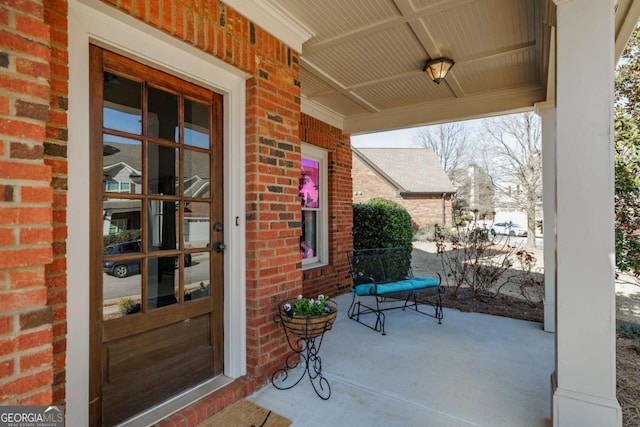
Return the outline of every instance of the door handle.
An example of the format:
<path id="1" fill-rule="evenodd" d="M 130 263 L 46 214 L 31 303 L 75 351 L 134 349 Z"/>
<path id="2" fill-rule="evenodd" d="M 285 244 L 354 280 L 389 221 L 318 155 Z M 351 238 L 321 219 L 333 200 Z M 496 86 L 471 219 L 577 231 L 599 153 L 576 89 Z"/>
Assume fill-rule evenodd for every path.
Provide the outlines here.
<path id="1" fill-rule="evenodd" d="M 226 249 L 226 245 L 222 242 L 215 242 L 213 245 L 213 249 L 217 252 L 219 253 L 225 250 Z"/>

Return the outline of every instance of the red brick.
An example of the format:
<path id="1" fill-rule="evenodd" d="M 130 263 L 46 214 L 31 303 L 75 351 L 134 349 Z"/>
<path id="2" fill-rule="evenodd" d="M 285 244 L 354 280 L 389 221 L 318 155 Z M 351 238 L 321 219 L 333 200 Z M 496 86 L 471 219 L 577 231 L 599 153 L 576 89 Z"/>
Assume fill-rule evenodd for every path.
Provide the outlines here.
<path id="1" fill-rule="evenodd" d="M 156 27 L 160 27 L 160 18 L 161 20 L 160 11 L 160 4 L 159 0 L 154 0 L 156 1 L 150 1 L 149 4 L 149 16 L 148 20 L 150 24 Z"/>
<path id="2" fill-rule="evenodd" d="M 51 170 L 53 174 L 61 174 L 66 175 L 68 172 L 68 164 L 67 160 L 57 160 L 49 158 L 45 158 L 45 164 L 51 167 Z"/>
<path id="3" fill-rule="evenodd" d="M 43 266 L 39 266 L 26 269 L 15 270 L 10 272 L 9 277 L 12 289 L 16 289 L 44 285 L 45 281 L 45 275 Z"/>
<path id="4" fill-rule="evenodd" d="M 19 52 L 28 54 L 42 59 L 49 60 L 50 58 L 50 51 L 48 47 L 38 42 L 29 40 L 23 37 L 4 31 L 0 31 L 0 47 Z"/>
<path id="5" fill-rule="evenodd" d="M 39 141 L 44 140 L 45 134 L 45 128 L 43 125 L 17 120 L 6 119 L 0 118 L 0 134 L 1 134 Z"/>
<path id="6" fill-rule="evenodd" d="M 17 208 L 9 207 L 7 208 L 0 208 L 0 224 L 51 224 L 52 218 L 52 210 L 48 207 L 31 207 Z"/>
<path id="7" fill-rule="evenodd" d="M 50 182 L 51 178 L 51 172 L 49 166 L 38 164 L 0 161 L 0 178 L 22 180 L 29 180 Z M 0 215 L 0 222 L 2 222 L 2 218 Z"/>
<path id="8" fill-rule="evenodd" d="M 20 188 L 21 199 L 20 199 L 22 203 L 52 203 L 54 200 L 53 195 L 53 191 L 51 187 L 37 186 L 25 186 Z"/>
<path id="9" fill-rule="evenodd" d="M 47 348 L 31 353 L 26 354 L 21 356 L 19 360 L 20 372 L 22 373 L 39 368 L 45 365 L 51 365 L 53 360 L 52 347 L 47 347 Z"/>
<path id="10" fill-rule="evenodd" d="M 16 350 L 21 351 L 38 348 L 44 346 L 50 346 L 52 342 L 52 332 L 50 328 L 46 328 L 38 331 L 24 333 L 18 337 L 18 342 Z"/>
<path id="11" fill-rule="evenodd" d="M 53 402 L 52 397 L 52 393 L 51 389 L 47 387 L 43 390 L 34 393 L 30 393 L 29 395 L 19 398 L 16 403 L 21 406 L 47 406 L 52 403 L 60 405 L 60 403 Z"/>
<path id="12" fill-rule="evenodd" d="M 50 113 L 50 124 L 55 125 L 53 126 L 66 127 L 67 125 L 67 115 L 66 111 L 56 110 L 51 110 Z"/>
<path id="13" fill-rule="evenodd" d="M 7 9 L 3 8 L 1 9 L 0 10 L 0 25 L 4 26 L 8 26 L 9 24 L 9 12 Z"/>
<path id="14" fill-rule="evenodd" d="M 10 108 L 10 100 L 8 97 L 4 96 L 0 96 L 0 114 L 9 114 Z"/>
<path id="15" fill-rule="evenodd" d="M 20 57 L 16 59 L 16 70 L 18 73 L 25 74 L 32 77 L 44 79 L 48 79 L 50 76 L 50 66 L 48 62 L 34 61 L 30 59 Z"/>
<path id="16" fill-rule="evenodd" d="M 49 43 L 49 26 L 41 21 L 32 18 L 32 17 L 19 14 L 15 14 L 15 27 L 17 31 L 37 39 L 45 43 Z"/>
<path id="17" fill-rule="evenodd" d="M 13 375 L 15 371 L 15 365 L 14 360 L 6 360 L 1 362 L 0 363 L 0 380 Z"/>
<path id="18" fill-rule="evenodd" d="M 43 387 L 52 385 L 53 373 L 51 369 L 46 369 L 39 372 L 37 372 L 31 375 L 19 377 L 18 379 L 0 385 L 0 402 L 11 396 L 17 396 L 38 390 Z"/>
<path id="19" fill-rule="evenodd" d="M 0 317 L 0 335 L 5 335 L 13 331 L 13 316 L 9 315 L 3 315 L 1 316 Z"/>
<path id="20" fill-rule="evenodd" d="M 0 269 L 7 268 L 42 265 L 51 263 L 52 255 L 52 251 L 51 247 L 45 247 L 43 248 L 34 248 L 18 250 L 0 250 Z M 0 301 L 0 307 L 6 306 L 5 301 Z M 17 304 L 21 307 L 25 307 L 30 305 L 25 305 Z M 23 302 L 18 297 L 19 303 Z M 11 300 L 11 297 L 6 299 Z"/>
<path id="21" fill-rule="evenodd" d="M 66 14 L 67 8 L 60 3 L 58 3 L 58 6 L 52 5 L 52 7 L 45 9 L 44 14 L 44 22 L 50 25 L 54 28 L 61 30 L 68 30 L 68 23 Z"/>
<path id="22" fill-rule="evenodd" d="M 52 241 L 52 227 L 44 227 L 42 228 L 21 228 L 19 238 L 19 244 L 24 245 L 36 244 L 51 243 Z"/>
<path id="23" fill-rule="evenodd" d="M 19 11 L 25 12 L 27 15 L 31 15 L 40 18 L 44 17 L 44 12 L 43 8 L 41 4 L 35 1 L 25 0 L 3 0 L 3 5 L 9 8 L 15 9 Z"/>
<path id="24" fill-rule="evenodd" d="M 42 305 L 46 303 L 46 288 L 42 287 L 41 288 L 9 291 L 1 293 L 2 297 L 0 300 L 0 311 L 18 310 L 20 309 L 32 307 L 36 305 Z"/>
<path id="25" fill-rule="evenodd" d="M 15 245 L 15 242 L 14 229 L 4 228 L 0 228 L 0 246 L 11 246 Z"/>
<path id="26" fill-rule="evenodd" d="M 67 46 L 68 42 L 68 34 L 66 30 L 61 30 L 51 26 L 50 31 L 50 41 L 52 44 L 56 44 L 62 46 Z"/>

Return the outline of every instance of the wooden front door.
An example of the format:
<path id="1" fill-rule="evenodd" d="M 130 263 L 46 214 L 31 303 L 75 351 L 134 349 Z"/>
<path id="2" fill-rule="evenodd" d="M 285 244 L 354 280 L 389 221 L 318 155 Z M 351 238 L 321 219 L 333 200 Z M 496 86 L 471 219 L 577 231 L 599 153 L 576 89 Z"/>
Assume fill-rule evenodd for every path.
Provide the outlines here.
<path id="1" fill-rule="evenodd" d="M 113 425 L 154 406 L 181 392 L 223 372 L 223 252 L 217 243 L 223 242 L 222 155 L 222 96 L 211 91 L 95 46 L 90 46 L 91 209 L 91 278 L 90 417 L 92 425 Z"/>

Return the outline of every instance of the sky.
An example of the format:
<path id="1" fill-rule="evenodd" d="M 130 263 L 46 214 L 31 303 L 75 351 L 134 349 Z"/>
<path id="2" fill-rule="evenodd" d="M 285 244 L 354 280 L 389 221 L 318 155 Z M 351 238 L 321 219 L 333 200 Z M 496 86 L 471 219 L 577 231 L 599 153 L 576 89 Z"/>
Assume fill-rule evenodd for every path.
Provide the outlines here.
<path id="1" fill-rule="evenodd" d="M 359 135 L 351 135 L 351 141 L 352 145 L 357 148 L 415 148 L 420 147 L 413 142 L 414 136 L 427 126 L 417 127 L 390 131 Z M 461 122 L 467 126 L 470 133 L 479 128 L 483 119 L 477 119 Z"/>

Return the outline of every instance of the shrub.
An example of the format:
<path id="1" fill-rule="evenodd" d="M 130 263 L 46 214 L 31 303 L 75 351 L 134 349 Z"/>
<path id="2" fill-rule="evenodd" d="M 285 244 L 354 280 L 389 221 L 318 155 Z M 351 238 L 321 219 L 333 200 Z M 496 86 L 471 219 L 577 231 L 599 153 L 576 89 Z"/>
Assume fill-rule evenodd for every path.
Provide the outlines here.
<path id="1" fill-rule="evenodd" d="M 354 204 L 353 209 L 353 241 L 354 249 L 363 249 L 384 248 L 401 247 L 405 249 L 408 256 L 411 255 L 413 235 L 411 217 L 404 207 L 392 201 L 383 199 L 374 199 L 366 204 Z"/>
<path id="2" fill-rule="evenodd" d="M 103 236 L 103 243 L 104 247 L 114 244 L 124 242 L 140 240 L 141 238 L 141 229 L 133 229 L 131 230 L 124 230 L 117 233 Z"/>
<path id="3" fill-rule="evenodd" d="M 451 236 L 451 230 L 443 228 L 441 225 L 434 223 L 425 226 L 419 229 L 414 235 L 414 240 L 422 242 L 432 242 L 436 240 L 436 229 L 438 229 L 438 232 L 441 233 L 445 240 L 449 240 Z"/>
<path id="4" fill-rule="evenodd" d="M 619 326 L 617 331 L 620 336 L 625 338 L 634 339 L 640 339 L 640 325 L 627 322 L 621 322 Z"/>

